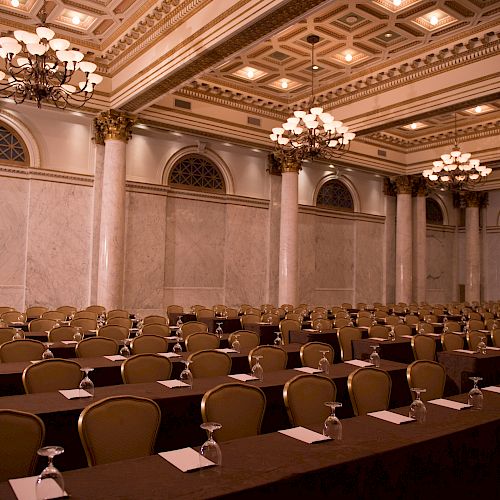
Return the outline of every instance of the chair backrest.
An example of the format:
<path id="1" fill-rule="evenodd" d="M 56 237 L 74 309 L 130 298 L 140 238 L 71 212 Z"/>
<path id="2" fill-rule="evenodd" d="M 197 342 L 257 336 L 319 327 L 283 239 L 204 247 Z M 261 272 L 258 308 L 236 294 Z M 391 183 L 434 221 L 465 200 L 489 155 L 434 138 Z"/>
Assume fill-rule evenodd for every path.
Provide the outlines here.
<path id="1" fill-rule="evenodd" d="M 284 344 L 288 344 L 290 341 L 290 331 L 301 331 L 301 322 L 297 320 L 287 318 L 283 320 L 282 319 L 279 325 L 279 329 L 281 333 L 281 337 Z"/>
<path id="2" fill-rule="evenodd" d="M 351 402 L 354 412 L 356 416 L 365 415 L 370 412 L 383 410 L 387 410 L 389 406 L 390 396 L 392 383 L 390 375 L 385 371 L 379 368 L 370 367 L 366 367 L 353 371 L 348 378 L 348 389 Z"/>
<path id="3" fill-rule="evenodd" d="M 220 340 L 217 336 L 212 334 L 203 332 L 195 333 L 188 336 L 185 341 L 186 347 L 186 351 L 190 352 L 194 352 L 202 350 L 211 349 L 215 349 L 219 348 Z"/>
<path id="4" fill-rule="evenodd" d="M 153 324 L 160 324 L 167 325 L 169 324 L 169 320 L 165 317 L 160 315 L 149 315 L 145 317 L 143 321 L 144 325 Z"/>
<path id="5" fill-rule="evenodd" d="M 280 322 L 280 318 L 279 315 L 271 313 L 264 313 L 266 314 L 262 314 L 260 320 L 261 322 L 265 322 L 269 324 L 277 326 Z"/>
<path id="6" fill-rule="evenodd" d="M 121 326 L 127 328 L 125 329 L 130 329 L 132 326 L 132 321 L 131 319 L 127 317 L 128 318 L 118 316 L 114 316 L 116 317 L 109 318 L 106 323 L 107 325 L 114 326 Z"/>
<path id="7" fill-rule="evenodd" d="M 227 308 L 226 311 L 227 318 L 229 318 L 233 319 L 238 318 L 238 310 L 234 308 Z"/>
<path id="8" fill-rule="evenodd" d="M 389 315 L 391 316 L 387 316 L 385 320 L 386 325 L 390 325 L 394 326 L 400 324 L 400 318 L 399 316 L 395 316 Z"/>
<path id="9" fill-rule="evenodd" d="M 15 333 L 16 332 L 14 328 L 7 327 L 3 327 L 1 328 L 0 329 L 0 345 L 13 340 L 13 337 Z"/>
<path id="10" fill-rule="evenodd" d="M 156 438 L 161 419 L 161 410 L 155 402 L 149 399 L 131 396 L 116 396 L 101 400 L 85 408 L 80 415 L 78 423 L 78 428 L 82 444 L 86 454 L 89 466 L 152 455 Z"/>
<path id="11" fill-rule="evenodd" d="M 396 337 L 399 337 L 407 335 L 412 335 L 412 331 L 411 327 L 405 324 L 399 324 L 394 326 L 394 331 L 396 335 Z"/>
<path id="12" fill-rule="evenodd" d="M 469 322 L 469 329 L 472 330 L 480 330 L 485 328 L 484 321 L 483 321 L 479 319 L 470 319 Z"/>
<path id="13" fill-rule="evenodd" d="M 0 481 L 5 481 L 16 478 L 33 475 L 38 456 L 37 451 L 41 446 L 43 442 L 45 434 L 45 427 L 43 421 L 37 416 L 30 413 L 8 409 L 0 409 L 0 442 L 3 444 L 0 448 Z"/>
<path id="14" fill-rule="evenodd" d="M 76 327 L 81 327 L 83 330 L 85 332 L 98 329 L 97 328 L 97 322 L 95 319 L 85 318 L 76 318 L 71 321 L 70 325 Z"/>
<path id="15" fill-rule="evenodd" d="M 90 319 L 97 320 L 97 318 L 98 314 L 93 311 L 86 310 L 82 311 L 78 311 L 74 313 L 74 315 L 73 319 Z"/>
<path id="16" fill-rule="evenodd" d="M 174 314 L 182 314 L 184 311 L 182 306 L 178 305 L 171 305 L 167 306 L 167 313 Z"/>
<path id="17" fill-rule="evenodd" d="M 371 317 L 358 317 L 356 323 L 358 327 L 371 327 L 373 323 L 373 319 L 372 321 Z"/>
<path id="18" fill-rule="evenodd" d="M 248 356 L 249 364 L 251 369 L 255 363 L 251 356 L 259 355 L 264 357 L 260 360 L 260 364 L 265 372 L 263 373 L 287 369 L 286 368 L 288 356 L 286 351 L 279 346 L 261 345 L 251 350 Z"/>
<path id="19" fill-rule="evenodd" d="M 366 310 L 360 310 L 359 312 L 358 310 L 357 317 L 359 318 L 363 317 L 367 317 L 370 318 L 371 316 L 371 312 Z"/>
<path id="20" fill-rule="evenodd" d="M 76 307 L 72 306 L 61 306 L 56 309 L 56 310 L 61 312 L 63 313 L 68 317 L 72 314 L 76 313 L 77 309 Z"/>
<path id="21" fill-rule="evenodd" d="M 165 324 L 160 324 L 152 323 L 150 324 L 144 325 L 142 331 L 143 335 L 157 335 L 165 337 L 171 336 L 171 332 L 169 326 Z"/>
<path id="22" fill-rule="evenodd" d="M 261 321 L 260 317 L 261 318 L 260 314 L 245 314 L 240 317 L 240 321 L 243 329 L 247 324 L 255 324 L 260 322 Z"/>
<path id="23" fill-rule="evenodd" d="M 443 350 L 450 351 L 450 350 L 463 349 L 464 345 L 464 339 L 461 335 L 453 333 L 443 333 L 441 336 L 441 341 Z"/>
<path id="24" fill-rule="evenodd" d="M 40 318 L 44 312 L 48 311 L 48 307 L 38 306 L 31 306 L 26 309 L 26 317 L 29 319 Z"/>
<path id="25" fill-rule="evenodd" d="M 261 315 L 261 311 L 260 308 L 256 307 L 249 307 L 244 314 L 245 315 L 254 315 L 259 317 L 259 319 Z"/>
<path id="26" fill-rule="evenodd" d="M 86 308 L 87 311 L 90 311 L 95 313 L 98 315 L 100 315 L 106 312 L 106 308 L 104 306 L 100 305 L 91 305 Z"/>
<path id="27" fill-rule="evenodd" d="M 448 330 L 448 331 L 453 332 L 460 332 L 461 330 L 461 326 L 459 322 L 455 321 L 447 321 L 446 326 L 447 324 Z"/>
<path id="28" fill-rule="evenodd" d="M 375 337 L 387 339 L 389 334 L 389 327 L 388 327 L 384 325 L 374 325 L 370 327 L 368 334 L 369 337 Z"/>
<path id="29" fill-rule="evenodd" d="M 137 354 L 125 360 L 121 366 L 121 375 L 124 384 L 128 384 L 152 382 L 169 379 L 172 371 L 172 364 L 169 358 L 152 353 Z"/>
<path id="30" fill-rule="evenodd" d="M 3 313 L 7 312 L 11 312 L 16 310 L 15 309 L 11 307 L 7 306 L 0 306 L 0 317 Z"/>
<path id="31" fill-rule="evenodd" d="M 42 319 L 48 319 L 58 321 L 65 321 L 67 316 L 64 312 L 50 310 L 52 311 L 47 311 L 42 314 Z"/>
<path id="32" fill-rule="evenodd" d="M 232 361 L 230 356 L 223 352 L 212 350 L 200 350 L 202 351 L 192 352 L 187 359 L 192 361 L 190 368 L 194 378 L 212 377 L 229 375 L 231 369 Z"/>
<path id="33" fill-rule="evenodd" d="M 38 319 L 34 319 L 29 322 L 28 327 L 30 332 L 42 332 L 49 331 L 55 326 L 57 322 L 54 320 L 50 319 L 46 319 L 36 318 Z"/>
<path id="34" fill-rule="evenodd" d="M 334 321 L 334 325 L 335 327 L 340 329 L 341 328 L 349 326 L 352 320 L 350 318 L 342 317 L 336 317 L 336 319 Z"/>
<path id="35" fill-rule="evenodd" d="M 197 320 L 199 320 L 203 318 L 207 319 L 216 317 L 215 316 L 215 314 L 214 310 L 208 308 L 204 308 L 196 311 L 196 316 Z"/>
<path id="36" fill-rule="evenodd" d="M 342 361 L 347 361 L 353 359 L 352 343 L 350 342 L 353 340 L 362 338 L 362 332 L 358 327 L 347 327 L 340 328 L 337 333 L 339 343 L 341 351 L 341 357 Z"/>
<path id="37" fill-rule="evenodd" d="M 235 335 L 239 335 L 240 347 L 244 349 L 252 349 L 260 344 L 260 337 L 258 333 L 252 331 L 244 330 L 239 330 L 230 334 L 228 340 L 228 345 L 231 347 L 235 339 Z"/>
<path id="38" fill-rule="evenodd" d="M 285 318 L 288 320 L 292 320 L 297 321 L 300 323 L 302 322 L 303 316 L 301 313 L 300 313 L 291 312 L 287 313 Z"/>
<path id="39" fill-rule="evenodd" d="M 422 360 L 417 360 L 409 365 L 407 368 L 407 379 L 409 388 L 419 388 L 426 389 L 426 392 L 421 394 L 421 399 L 426 401 L 443 397 L 446 379 L 446 371 L 444 366 L 434 361 Z M 414 396 L 412 392 L 412 397 Z"/>
<path id="40" fill-rule="evenodd" d="M 129 337 L 129 329 L 123 326 L 117 325 L 109 325 L 109 324 L 102 327 L 98 330 L 97 335 L 100 336 L 114 339 L 119 341 L 123 341 L 125 339 Z"/>
<path id="41" fill-rule="evenodd" d="M 48 341 L 51 342 L 69 341 L 73 340 L 73 337 L 77 331 L 75 327 L 67 326 L 60 326 L 53 329 L 49 331 L 48 336 Z"/>
<path id="42" fill-rule="evenodd" d="M 301 346 L 300 351 L 300 356 L 301 362 L 304 367 L 318 368 L 319 362 L 323 355 L 322 355 L 321 351 L 328 351 L 326 357 L 331 365 L 334 359 L 334 352 L 333 348 L 330 344 L 319 342 L 309 342 Z"/>
<path id="43" fill-rule="evenodd" d="M 469 319 L 472 320 L 482 320 L 482 317 L 480 313 L 478 312 L 469 312 Z"/>
<path id="44" fill-rule="evenodd" d="M 418 316 L 413 314 L 408 314 L 410 315 L 406 315 L 405 319 L 405 323 L 408 325 L 418 324 L 419 322 L 420 321 Z"/>
<path id="45" fill-rule="evenodd" d="M 491 331 L 491 334 L 493 346 L 498 347 L 500 347 L 500 328 L 498 328 Z"/>
<path id="46" fill-rule="evenodd" d="M 6 323 L 25 322 L 26 320 L 26 316 L 25 314 L 18 311 L 10 311 L 3 313 L 1 316 L 2 321 Z"/>
<path id="47" fill-rule="evenodd" d="M 184 338 L 193 333 L 204 332 L 208 332 L 208 326 L 206 323 L 197 321 L 191 321 L 184 323 L 182 326 L 182 334 Z"/>
<path id="48" fill-rule="evenodd" d="M 436 356 L 436 342 L 434 338 L 430 336 L 423 334 L 418 334 L 411 338 L 411 343 L 414 356 L 415 360 L 427 360 L 434 361 Z"/>
<path id="49" fill-rule="evenodd" d="M 345 302 L 341 304 L 341 307 L 344 309 L 352 309 L 352 304 L 350 303 Z"/>
<path id="50" fill-rule="evenodd" d="M 204 422 L 219 422 L 223 427 L 214 433 L 216 441 L 225 441 L 259 434 L 266 405 L 266 398 L 264 392 L 258 387 L 237 383 L 231 383 L 218 386 L 208 391 L 203 397 L 201 404 L 202 417 Z"/>
<path id="51" fill-rule="evenodd" d="M 24 361 L 41 360 L 45 347 L 43 343 L 36 340 L 26 339 L 21 340 L 13 340 L 6 342 L 0 346 L 0 361 L 4 363 L 11 362 Z"/>
<path id="52" fill-rule="evenodd" d="M 303 374 L 305 375 L 299 375 L 286 382 L 283 391 L 283 397 L 291 425 L 308 427 L 314 424 L 318 424 L 323 423 L 328 416 L 330 412 L 329 408 L 325 406 L 324 402 L 335 401 L 337 394 L 337 389 L 335 384 L 330 378 L 319 375 Z"/>
<path id="53" fill-rule="evenodd" d="M 77 362 L 65 359 L 59 359 L 55 358 L 40 361 L 29 366 L 24 371 L 22 377 L 24 387 L 26 394 L 36 393 L 53 392 L 65 389 L 77 389 L 82 378 L 81 367 Z"/>
<path id="54" fill-rule="evenodd" d="M 134 338 L 131 344 L 132 352 L 134 355 L 137 354 L 150 353 L 167 352 L 168 348 L 168 341 L 165 337 L 157 335 L 153 335 L 147 334 Z"/>
<path id="55" fill-rule="evenodd" d="M 471 331 L 469 331 L 466 336 L 467 343 L 468 347 L 469 350 L 473 350 L 475 351 L 478 345 L 481 340 L 481 338 L 485 338 L 486 340 L 486 334 L 482 332 L 475 330 Z"/>
<path id="56" fill-rule="evenodd" d="M 434 331 L 434 327 L 432 324 L 425 322 L 422 321 L 417 324 L 417 331 L 419 332 L 423 329 L 425 333 L 433 333 Z"/>
<path id="57" fill-rule="evenodd" d="M 310 315 L 310 320 L 313 322 L 318 319 L 327 319 L 327 314 L 325 311 L 321 310 L 316 311 L 315 309 Z"/>
<path id="58" fill-rule="evenodd" d="M 130 315 L 129 311 L 121 309 L 115 309 L 108 311 L 107 316 L 108 320 L 114 318 L 125 318 L 129 319 Z"/>
<path id="59" fill-rule="evenodd" d="M 75 349 L 77 357 L 96 357 L 108 355 L 114 355 L 118 353 L 119 345 L 116 340 L 98 336 L 96 337 L 88 338 L 83 340 L 78 343 Z"/>
<path id="60" fill-rule="evenodd" d="M 216 304 L 218 305 L 214 305 L 212 308 L 213 313 L 220 316 L 225 315 L 227 307 L 223 304 Z M 199 312 L 198 310 L 197 313 Z"/>
<path id="61" fill-rule="evenodd" d="M 312 325 L 313 329 L 322 330 L 320 331 L 328 330 L 332 329 L 333 325 L 332 321 L 331 321 L 327 319 L 317 319 L 312 322 Z"/>

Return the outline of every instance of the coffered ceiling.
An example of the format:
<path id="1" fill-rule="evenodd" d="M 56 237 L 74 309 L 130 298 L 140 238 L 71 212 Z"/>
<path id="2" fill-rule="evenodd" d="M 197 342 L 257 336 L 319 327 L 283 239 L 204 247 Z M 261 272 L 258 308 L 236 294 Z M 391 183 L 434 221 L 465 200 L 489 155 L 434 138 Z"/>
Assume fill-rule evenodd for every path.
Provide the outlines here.
<path id="1" fill-rule="evenodd" d="M 171 0 L 48 0 L 46 4 L 49 25 L 94 60 L 105 79 L 88 111 L 94 112 L 107 107 L 114 107 L 138 114 L 145 124 L 164 126 L 188 132 L 190 128 L 217 137 L 232 136 L 241 141 L 266 147 L 269 128 L 285 119 L 292 110 L 304 106 L 311 96 L 311 77 L 318 102 L 329 111 L 337 110 L 362 142 L 382 145 L 398 151 L 414 150 L 453 138 L 454 111 L 457 111 L 458 130 L 465 136 L 479 130 L 489 134 L 500 134 L 500 0 Z M 43 0 L 0 0 L 0 28 L 3 35 L 15 29 L 35 30 Z M 306 39 L 311 33 L 319 36 L 312 68 L 311 48 Z"/>

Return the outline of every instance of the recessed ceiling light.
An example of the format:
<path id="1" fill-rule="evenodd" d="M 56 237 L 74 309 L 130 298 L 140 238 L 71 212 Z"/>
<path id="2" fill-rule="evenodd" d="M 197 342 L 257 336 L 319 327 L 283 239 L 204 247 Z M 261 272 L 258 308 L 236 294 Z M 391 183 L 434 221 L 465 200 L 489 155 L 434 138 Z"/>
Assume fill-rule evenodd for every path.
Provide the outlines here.
<path id="1" fill-rule="evenodd" d="M 19 7 L 20 3 L 19 0 L 11 0 L 11 5 L 14 7 Z"/>
<path id="2" fill-rule="evenodd" d="M 79 16 L 78 15 L 74 15 L 72 18 L 72 23 L 75 25 L 79 25 L 81 21 Z"/>
<path id="3" fill-rule="evenodd" d="M 281 84 L 281 88 L 286 89 L 288 88 L 288 81 L 284 79 L 285 80 L 282 80 Z"/>
<path id="4" fill-rule="evenodd" d="M 434 15 L 429 18 L 430 25 L 436 26 L 439 22 L 439 20 L 437 16 Z"/>
<path id="5" fill-rule="evenodd" d="M 401 5 L 401 1 L 403 0 L 393 0 L 393 5 L 397 7 Z"/>
<path id="6" fill-rule="evenodd" d="M 319 68 L 319 66 L 315 65 L 313 65 L 312 68 L 314 70 L 318 70 Z"/>
<path id="7" fill-rule="evenodd" d="M 391 38 L 393 36 L 392 33 L 385 33 L 384 37 L 385 36 L 387 38 Z"/>
<path id="8" fill-rule="evenodd" d="M 417 124 L 416 123 L 412 123 L 411 125 L 410 123 L 410 128 L 414 130 L 417 128 Z"/>
<path id="9" fill-rule="evenodd" d="M 233 75 L 238 76 L 236 77 L 242 78 L 253 81 L 263 77 L 263 76 L 267 74 L 265 72 L 250 66 L 246 66 L 234 72 Z"/>
<path id="10" fill-rule="evenodd" d="M 248 69 L 246 73 L 248 78 L 250 79 L 254 78 L 255 74 L 253 70 L 252 69 Z"/>
<path id="11" fill-rule="evenodd" d="M 352 54 L 348 53 L 344 56 L 344 57 L 347 62 L 351 62 L 353 58 Z"/>
<path id="12" fill-rule="evenodd" d="M 477 113 L 481 113 L 482 111 L 482 107 L 480 106 L 476 106 L 474 109 L 475 112 Z"/>

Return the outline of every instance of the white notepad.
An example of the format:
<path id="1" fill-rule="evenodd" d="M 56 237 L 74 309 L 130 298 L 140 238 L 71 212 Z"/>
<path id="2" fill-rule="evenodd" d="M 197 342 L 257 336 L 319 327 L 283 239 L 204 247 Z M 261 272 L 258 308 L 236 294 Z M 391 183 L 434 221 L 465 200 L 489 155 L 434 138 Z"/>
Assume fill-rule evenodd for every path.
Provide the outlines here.
<path id="1" fill-rule="evenodd" d="M 302 329 L 303 332 L 318 332 L 318 330 L 316 329 Z"/>
<path id="2" fill-rule="evenodd" d="M 297 368 L 294 368 L 294 370 L 310 374 L 321 373 L 322 373 L 322 370 L 310 367 L 301 367 Z"/>
<path id="3" fill-rule="evenodd" d="M 76 399 L 81 398 L 92 397 L 92 395 L 88 392 L 82 389 L 72 389 L 70 390 L 59 390 L 59 391 L 62 395 L 68 399 Z"/>
<path id="4" fill-rule="evenodd" d="M 244 374 L 234 374 L 232 375 L 228 375 L 228 377 L 244 382 L 249 381 L 258 380 L 258 378 L 250 375 Z"/>
<path id="5" fill-rule="evenodd" d="M 425 333 L 425 335 L 428 335 L 434 337 L 441 337 L 441 334 L 437 333 Z"/>
<path id="6" fill-rule="evenodd" d="M 500 351 L 500 348 L 499 347 L 495 347 L 487 346 L 486 349 L 489 350 Z"/>
<path id="7" fill-rule="evenodd" d="M 402 335 L 399 337 L 411 339 L 414 337 L 411 335 Z"/>
<path id="8" fill-rule="evenodd" d="M 461 410 L 471 408 L 471 405 L 454 401 L 448 400 L 449 399 L 437 398 L 439 399 L 429 400 L 428 403 L 434 404 L 456 410 Z"/>
<path id="9" fill-rule="evenodd" d="M 238 351 L 234 349 L 230 348 L 218 348 L 220 349 L 215 349 L 216 351 L 226 353 L 238 353 Z"/>
<path id="10" fill-rule="evenodd" d="M 15 494 L 18 500 L 37 500 L 36 495 L 36 483 L 38 476 L 32 476 L 9 480 L 9 483 Z M 45 498 L 52 499 L 61 498 L 61 492 L 59 487 L 53 479 L 49 479 L 45 491 L 46 495 Z M 68 493 L 65 490 L 64 496 L 68 497 Z"/>
<path id="11" fill-rule="evenodd" d="M 108 355 L 103 357 L 105 358 L 112 361 L 119 361 L 127 359 L 124 356 L 120 355 Z"/>
<path id="12" fill-rule="evenodd" d="M 413 422 L 415 421 L 415 419 L 389 411 L 384 410 L 380 411 L 367 413 L 367 415 L 380 419 L 396 424 L 401 424 Z"/>
<path id="13" fill-rule="evenodd" d="M 385 338 L 373 337 L 369 337 L 368 340 L 373 341 L 378 341 L 382 342 L 387 340 L 389 340 Z"/>
<path id="14" fill-rule="evenodd" d="M 500 395 L 500 387 L 496 386 L 486 386 L 488 387 L 483 387 L 482 390 L 490 391 L 492 392 L 499 393 Z"/>
<path id="15" fill-rule="evenodd" d="M 213 462 L 207 459 L 191 448 L 185 448 L 181 449 L 165 452 L 160 452 L 159 455 L 173 465 L 183 472 L 185 472 L 215 465 Z"/>
<path id="16" fill-rule="evenodd" d="M 360 367 L 364 367 L 373 366 L 373 364 L 369 362 L 355 359 L 353 360 L 349 360 L 344 362 L 347 364 L 349 364 Z"/>
<path id="17" fill-rule="evenodd" d="M 158 355 L 168 358 L 176 358 L 183 357 L 179 354 L 177 354 L 173 352 L 159 352 Z"/>
<path id="18" fill-rule="evenodd" d="M 179 338 L 176 336 L 167 336 L 166 339 L 169 340 L 176 340 Z"/>
<path id="19" fill-rule="evenodd" d="M 471 354 L 475 354 L 475 351 L 462 349 L 457 349 L 453 351 L 456 352 Z"/>
<path id="20" fill-rule="evenodd" d="M 191 387 L 187 384 L 181 381 L 174 379 L 172 380 L 165 380 L 159 381 L 157 382 L 169 388 L 178 388 Z"/>
<path id="21" fill-rule="evenodd" d="M 278 431 L 278 432 L 308 444 L 331 440 L 329 437 L 300 426 L 292 428 Z"/>
<path id="22" fill-rule="evenodd" d="M 69 345 L 77 344 L 79 342 L 72 340 L 67 340 L 65 341 L 60 341 L 64 344 Z"/>

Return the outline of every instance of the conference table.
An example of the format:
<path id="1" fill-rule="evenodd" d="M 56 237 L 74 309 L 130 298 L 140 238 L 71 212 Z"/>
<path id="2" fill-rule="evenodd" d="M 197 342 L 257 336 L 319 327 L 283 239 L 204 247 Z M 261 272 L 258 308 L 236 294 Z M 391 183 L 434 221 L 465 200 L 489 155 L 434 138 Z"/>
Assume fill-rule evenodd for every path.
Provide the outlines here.
<path id="1" fill-rule="evenodd" d="M 202 421 L 200 407 L 202 397 L 208 390 L 221 384 L 235 382 L 233 378 L 223 376 L 217 377 L 195 379 L 192 388 L 180 388 L 170 389 L 156 382 L 148 383 L 96 387 L 94 397 L 68 400 L 58 392 L 7 396 L 0 398 L 0 409 L 15 409 L 36 414 L 44 421 L 46 428 L 46 443 L 58 443 L 67 451 L 59 458 L 58 462 L 62 470 L 74 469 L 85 465 L 86 461 L 77 430 L 77 423 L 80 413 L 87 405 L 107 397 L 121 395 L 133 395 L 152 399 L 158 403 L 162 412 L 162 420 L 157 440 L 157 450 L 169 450 L 185 447 L 202 441 L 204 434 L 199 427 Z M 288 418 L 283 399 L 283 386 L 287 381 L 301 373 L 295 370 L 281 370 L 273 372 L 265 372 L 263 381 L 247 382 L 261 388 L 266 396 L 267 404 L 262 426 L 262 433 L 273 432 L 288 426 Z M 388 371 L 392 380 L 390 407 L 397 407 L 409 403 L 411 399 L 406 379 L 406 365 L 383 360 L 380 367 Z M 353 416 L 347 388 L 347 379 L 349 374 L 359 368 L 351 364 L 343 363 L 330 366 L 330 376 L 337 386 L 337 400 L 343 402 L 343 407 L 338 411 L 338 415 L 343 418 Z"/>
<path id="2" fill-rule="evenodd" d="M 458 411 L 427 403 L 427 420 L 424 424 L 413 423 L 398 425 L 367 416 L 342 419 L 343 440 L 306 444 L 277 432 L 220 443 L 222 454 L 222 466 L 183 473 L 158 455 L 150 456 L 70 471 L 63 473 L 66 490 L 74 500 L 135 499 L 207 499 L 222 498 L 244 500 L 287 498 L 340 498 L 344 500 L 384 498 L 419 499 L 426 497 L 460 499 L 493 496 L 498 489 L 498 458 L 500 451 L 500 394 L 484 391 L 484 409 L 479 411 L 471 410 Z M 0 483 L 0 498 L 7 500 L 16 499 L 8 482 Z M 200 446 L 206 437 L 192 435 L 189 446 Z M 466 402 L 466 395 L 459 395 L 449 399 Z M 408 408 L 403 407 L 393 411 L 407 416 Z M 321 422 L 312 429 L 321 432 Z M 62 455 L 56 458 L 55 465 L 60 465 Z"/>

